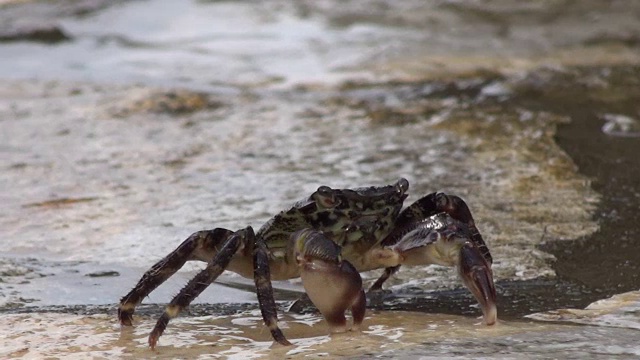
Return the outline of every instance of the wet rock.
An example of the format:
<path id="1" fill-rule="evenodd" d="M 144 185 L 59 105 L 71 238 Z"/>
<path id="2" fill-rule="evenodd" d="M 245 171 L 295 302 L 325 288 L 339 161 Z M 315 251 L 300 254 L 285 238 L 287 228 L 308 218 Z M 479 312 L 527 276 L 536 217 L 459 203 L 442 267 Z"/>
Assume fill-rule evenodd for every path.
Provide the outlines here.
<path id="1" fill-rule="evenodd" d="M 598 292 L 600 297 L 637 289 L 640 282 L 640 253 L 628 249 L 636 249 L 640 233 L 637 223 L 638 195 L 637 186 L 640 175 L 637 158 L 639 142 L 635 138 L 612 136 L 602 131 L 604 114 L 616 114 L 611 120 L 626 123 L 625 118 L 636 119 L 638 115 L 640 72 L 637 64 L 616 66 L 590 66 L 541 71 L 537 74 L 547 73 L 534 81 L 529 75 L 517 85 L 521 103 L 539 109 L 567 116 L 572 121 L 559 127 L 556 141 L 571 157 L 580 171 L 591 179 L 591 186 L 602 194 L 596 217 L 600 224 L 600 230 L 589 237 L 570 241 L 547 241 L 541 249 L 555 256 L 554 269 L 560 277 L 582 284 Z M 542 77 L 549 79 L 544 85 L 538 82 Z"/>
<path id="2" fill-rule="evenodd" d="M 23 205 L 25 207 L 57 207 L 79 203 L 89 202 L 94 201 L 98 199 L 97 197 L 87 197 L 69 198 L 61 198 L 42 201 L 40 202 L 36 202 Z"/>
<path id="3" fill-rule="evenodd" d="M 124 117 L 138 113 L 150 113 L 175 115 L 188 114 L 203 110 L 214 110 L 224 105 L 221 102 L 213 99 L 209 94 L 182 89 L 168 90 L 164 91 L 158 90 L 141 89 L 125 99 L 116 101 L 111 107 L 110 113 L 118 117 Z"/>
<path id="4" fill-rule="evenodd" d="M 57 25 L 33 25 L 20 28 L 0 29 L 0 42 L 25 41 L 40 42 L 50 44 L 71 40 L 71 37 L 62 30 L 62 28 Z"/>
<path id="5" fill-rule="evenodd" d="M 66 16 L 86 16 L 111 6 L 130 1 L 131 0 L 67 0 L 51 2 L 46 0 L 16 1 L 9 0 L 4 4 L 0 3 L 1 17 L 6 17 L 4 23 L 29 19 L 53 19 Z"/>
<path id="6" fill-rule="evenodd" d="M 602 131 L 606 134 L 613 136 L 626 137 L 640 137 L 640 121 L 631 117 L 623 115 L 613 114 L 606 114 L 601 117 L 604 119 L 605 123 L 602 127 Z"/>
<path id="7" fill-rule="evenodd" d="M 55 44 L 66 41 L 72 40 L 73 36 L 63 29 L 59 21 L 70 16 L 85 16 L 119 3 L 125 2 L 127 0 L 71 0 L 51 2 L 42 1 L 20 1 L 4 3 L 0 2 L 0 42 L 28 41 L 49 44 Z"/>
<path id="8" fill-rule="evenodd" d="M 96 271 L 98 272 L 94 272 L 86 274 L 85 275 L 85 276 L 90 277 L 115 277 L 120 276 L 120 273 L 116 271 Z"/>
<path id="9" fill-rule="evenodd" d="M 640 330 L 640 318 L 637 316 L 640 311 L 640 292 L 635 291 L 615 295 L 609 298 L 600 300 L 591 304 L 584 309 L 559 309 L 541 313 L 532 314 L 527 316 L 529 318 L 542 321 L 563 322 L 568 322 L 584 324 L 626 328 Z"/>

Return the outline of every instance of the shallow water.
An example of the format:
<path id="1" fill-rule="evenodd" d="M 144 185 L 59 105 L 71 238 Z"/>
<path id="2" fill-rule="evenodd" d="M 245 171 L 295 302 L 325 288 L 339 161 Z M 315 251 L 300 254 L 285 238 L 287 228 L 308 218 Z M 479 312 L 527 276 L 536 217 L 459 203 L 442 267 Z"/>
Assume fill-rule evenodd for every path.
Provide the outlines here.
<path id="1" fill-rule="evenodd" d="M 0 351 L 3 357 L 43 358 L 48 356 L 70 358 L 202 358 L 301 358 L 305 357 L 380 358 L 472 358 L 487 357 L 504 359 L 519 358 L 565 358 L 572 359 L 595 358 L 632 358 L 640 354 L 636 342 L 639 325 L 637 314 L 640 295 L 636 292 L 623 294 L 595 304 L 584 310 L 561 310 L 533 315 L 529 318 L 553 322 L 511 321 L 502 320 L 495 326 L 487 327 L 474 317 L 394 311 L 371 311 L 365 320 L 362 331 L 327 336 L 325 322 L 316 314 L 298 315 L 286 314 L 281 317 L 284 332 L 296 334 L 292 347 L 284 347 L 273 343 L 263 326 L 258 309 L 249 310 L 196 307 L 194 316 L 177 318 L 163 337 L 159 346 L 153 352 L 146 347 L 147 335 L 154 322 L 146 315 L 142 315 L 138 327 L 121 329 L 115 320 L 99 307 L 77 314 L 54 311 L 41 312 L 36 317 L 32 314 L 5 314 L 0 320 L 0 332 L 7 341 Z M 567 321 L 589 325 L 579 326 L 560 324 Z M 219 315 L 201 315 L 201 310 Z"/>
<path id="2" fill-rule="evenodd" d="M 480 340 L 517 335 L 522 332 L 533 333 L 558 330 L 559 326 L 534 323 L 502 323 L 494 327 L 486 327 L 474 319 L 440 315 L 428 315 L 417 313 L 389 312 L 375 313 L 365 320 L 363 331 L 327 336 L 326 325 L 315 315 L 287 315 L 283 317 L 286 326 L 283 330 L 297 334 L 293 348 L 273 344 L 269 332 L 264 330 L 259 310 L 229 316 L 206 316 L 177 319 L 154 353 L 147 349 L 146 342 L 151 323 L 145 323 L 135 328 L 128 328 L 121 331 L 106 315 L 77 316 L 46 313 L 36 320 L 27 315 L 7 315 L 1 320 L 6 338 L 13 342 L 2 355 L 27 355 L 33 358 L 74 354 L 76 348 L 81 348 L 83 356 L 106 357 L 137 357 L 172 358 L 179 357 L 200 358 L 257 358 L 267 356 L 271 358 L 341 356 L 377 356 L 384 357 L 419 345 L 426 339 L 435 342 L 451 338 L 463 338 Z M 45 340 L 39 345 L 30 345 L 27 331 L 40 332 Z M 77 333 L 80 327 L 84 333 Z"/>
<path id="3" fill-rule="evenodd" d="M 70 39 L 59 43 L 14 40 L 0 44 L 0 159 L 3 167 L 0 176 L 0 306 L 7 338 L 0 355 L 9 357 L 72 356 L 84 357 L 147 356 L 144 337 L 162 307 L 142 308 L 139 326 L 121 336 L 112 308 L 146 270 L 193 232 L 204 228 L 258 226 L 320 186 L 347 187 L 390 183 L 403 176 L 411 182 L 409 202 L 435 190 L 457 193 L 468 201 L 493 254 L 502 328 L 477 327 L 479 311 L 466 290 L 460 290 L 454 269 L 435 267 L 404 269 L 387 284 L 393 293 L 370 303 L 374 309 L 363 335 L 377 357 L 499 356 L 561 357 L 637 356 L 632 336 L 607 326 L 618 318 L 625 329 L 637 329 L 635 311 L 613 311 L 606 320 L 595 316 L 586 327 L 523 321 L 525 315 L 570 307 L 583 307 L 598 299 L 637 288 L 637 212 L 640 196 L 634 181 L 640 171 L 633 154 L 638 151 L 639 51 L 633 30 L 639 5 L 621 1 L 605 8 L 592 2 L 525 5 L 510 1 L 475 4 L 406 2 L 371 4 L 366 11 L 349 4 L 273 1 L 256 4 L 241 2 L 152 2 L 93 3 L 80 11 L 72 0 L 60 9 L 40 2 L 0 8 L 1 31 L 41 26 L 42 19 L 59 27 Z M 255 318 L 255 298 L 248 281 L 227 273 L 195 302 L 192 316 L 173 321 L 159 343 L 158 357 L 195 356 L 213 351 L 228 356 L 263 355 L 318 356 L 337 349 L 341 356 L 363 356 L 362 348 L 326 336 L 323 325 L 297 327 L 296 321 L 313 315 L 286 315 L 285 331 L 299 350 L 272 349 L 266 332 Z M 149 304 L 165 304 L 202 264 L 190 265 L 147 298 Z M 297 281 L 276 284 L 283 309 L 302 290 Z M 47 345 L 25 350 L 40 333 L 48 335 Z M 551 314 L 531 317 L 536 320 L 574 321 Z M 611 302 L 613 308 L 638 307 L 632 296 L 631 305 Z M 370 283 L 379 272 L 362 274 Z M 153 16 L 138 16 L 153 7 Z M 513 337 L 500 331 L 515 328 Z"/>

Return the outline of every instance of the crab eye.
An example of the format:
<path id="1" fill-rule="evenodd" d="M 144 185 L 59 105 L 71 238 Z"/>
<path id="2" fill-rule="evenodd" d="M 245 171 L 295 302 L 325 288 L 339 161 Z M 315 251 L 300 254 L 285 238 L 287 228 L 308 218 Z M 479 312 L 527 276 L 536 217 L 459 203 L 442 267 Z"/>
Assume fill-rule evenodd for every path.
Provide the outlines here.
<path id="1" fill-rule="evenodd" d="M 317 191 L 317 196 L 316 198 L 322 207 L 327 208 L 333 208 L 336 204 L 336 200 L 334 192 L 330 187 L 326 186 L 320 186 Z"/>
<path id="2" fill-rule="evenodd" d="M 404 178 L 400 178 L 397 182 L 395 186 L 396 186 L 396 189 L 399 194 L 404 194 L 409 188 L 409 181 Z"/>

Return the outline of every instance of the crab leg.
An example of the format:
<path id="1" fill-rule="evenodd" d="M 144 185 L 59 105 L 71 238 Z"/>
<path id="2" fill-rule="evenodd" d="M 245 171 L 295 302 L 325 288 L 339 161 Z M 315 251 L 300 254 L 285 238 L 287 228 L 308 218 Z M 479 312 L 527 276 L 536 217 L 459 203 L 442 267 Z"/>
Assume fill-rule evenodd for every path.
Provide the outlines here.
<path id="1" fill-rule="evenodd" d="M 270 329 L 271 334 L 274 340 L 279 343 L 286 346 L 291 345 L 282 332 L 278 325 L 276 304 L 274 298 L 269 265 L 269 252 L 263 238 L 254 236 L 255 241 L 255 245 L 253 257 L 254 277 L 258 299 L 262 316 L 266 326 Z"/>
<path id="2" fill-rule="evenodd" d="M 132 326 L 132 317 L 136 306 L 149 294 L 181 268 L 187 261 L 196 259 L 203 260 L 195 255 L 216 252 L 217 248 L 221 247 L 233 232 L 229 230 L 221 228 L 215 228 L 217 229 L 200 231 L 193 234 L 184 241 L 172 252 L 167 256 L 158 262 L 149 270 L 145 273 L 134 288 L 126 295 L 121 300 L 118 309 L 118 317 L 121 325 Z"/>
<path id="3" fill-rule="evenodd" d="M 398 266 L 386 267 L 384 270 L 384 272 L 375 282 L 369 289 L 368 291 L 370 292 L 381 291 L 383 283 L 387 280 L 400 269 L 400 265 L 396 265 Z"/>
<path id="4" fill-rule="evenodd" d="M 304 229 L 296 232 L 291 236 L 296 260 L 300 268 L 301 278 L 306 292 L 311 300 L 325 318 L 332 333 L 348 331 L 345 310 L 351 310 L 354 328 L 358 329 L 363 321 L 365 313 L 366 298 L 362 286 L 362 280 L 359 273 L 351 263 L 341 259 L 341 247 L 333 242 L 320 232 L 309 229 Z"/>
<path id="5" fill-rule="evenodd" d="M 247 237 L 253 236 L 253 229 L 249 228 L 235 232 L 230 236 L 212 261 L 208 264 L 206 268 L 199 273 L 192 279 L 188 283 L 172 300 L 166 308 L 163 314 L 157 322 L 149 337 L 149 346 L 153 349 L 171 319 L 175 317 L 185 308 L 203 291 L 212 283 L 216 280 L 219 275 L 227 268 L 231 260 Z"/>

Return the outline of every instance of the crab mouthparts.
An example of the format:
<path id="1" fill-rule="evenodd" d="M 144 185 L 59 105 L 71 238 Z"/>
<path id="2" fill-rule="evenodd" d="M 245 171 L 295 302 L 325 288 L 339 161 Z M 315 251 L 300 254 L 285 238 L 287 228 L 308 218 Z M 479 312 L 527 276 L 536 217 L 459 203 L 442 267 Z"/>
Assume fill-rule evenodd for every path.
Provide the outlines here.
<path id="1" fill-rule="evenodd" d="M 496 292 L 490 266 L 486 261 L 477 248 L 469 244 L 465 244 L 460 251 L 460 274 L 464 283 L 474 296 L 479 303 L 483 312 L 484 322 L 488 325 L 492 325 L 496 323 L 497 319 Z"/>

